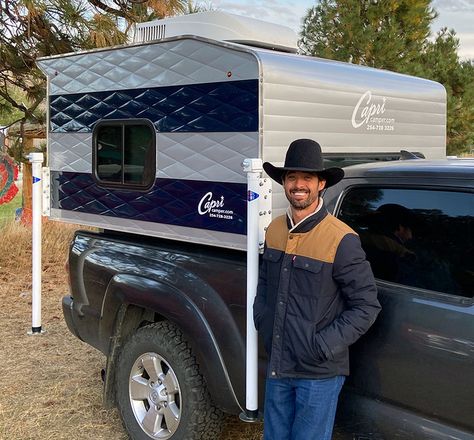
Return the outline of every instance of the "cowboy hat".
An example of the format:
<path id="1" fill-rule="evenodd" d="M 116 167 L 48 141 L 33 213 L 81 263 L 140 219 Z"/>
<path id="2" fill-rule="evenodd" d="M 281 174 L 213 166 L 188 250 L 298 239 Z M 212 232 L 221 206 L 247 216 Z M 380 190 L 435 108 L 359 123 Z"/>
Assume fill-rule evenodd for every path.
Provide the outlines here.
<path id="1" fill-rule="evenodd" d="M 331 168 L 324 168 L 323 159 L 320 145 L 313 140 L 307 139 L 298 139 L 291 143 L 286 154 L 285 162 L 283 167 L 277 167 L 268 162 L 263 163 L 263 168 L 268 175 L 279 184 L 283 184 L 283 178 L 288 171 L 300 171 L 304 172 L 315 173 L 322 179 L 326 180 L 326 188 L 334 185 L 340 181 L 344 176 L 344 171 L 340 168 L 335 167 Z"/>

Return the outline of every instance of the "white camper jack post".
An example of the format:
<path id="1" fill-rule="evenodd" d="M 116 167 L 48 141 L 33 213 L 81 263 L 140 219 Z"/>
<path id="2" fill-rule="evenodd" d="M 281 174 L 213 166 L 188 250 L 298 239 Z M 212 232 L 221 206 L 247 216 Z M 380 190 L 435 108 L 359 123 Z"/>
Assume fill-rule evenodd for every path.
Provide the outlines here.
<path id="1" fill-rule="evenodd" d="M 240 420 L 247 422 L 253 422 L 258 421 L 258 337 L 253 320 L 253 303 L 255 298 L 258 280 L 259 263 L 258 259 L 259 251 L 263 249 L 265 230 L 271 220 L 271 184 L 269 179 L 261 179 L 261 174 L 263 170 L 261 159 L 245 159 L 242 164 L 244 171 L 247 175 L 247 277 L 247 312 L 246 335 L 246 411 L 240 414 Z"/>
<path id="2" fill-rule="evenodd" d="M 42 173 L 43 153 L 29 153 L 28 158 L 32 165 L 32 221 L 32 327 L 29 333 L 31 335 L 41 334 L 43 332 L 41 322 L 41 264 L 42 252 L 41 247 L 42 233 L 41 229 L 42 197 Z"/>

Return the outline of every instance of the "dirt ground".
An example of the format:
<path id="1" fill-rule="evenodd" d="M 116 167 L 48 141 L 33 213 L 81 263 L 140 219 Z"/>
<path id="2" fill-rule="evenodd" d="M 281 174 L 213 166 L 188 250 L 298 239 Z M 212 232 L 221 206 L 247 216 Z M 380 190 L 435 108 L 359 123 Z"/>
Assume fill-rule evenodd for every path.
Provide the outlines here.
<path id="1" fill-rule="evenodd" d="M 18 224 L 9 224 L 0 231 L 0 440 L 54 440 L 67 439 L 124 440 L 128 438 L 122 427 L 117 410 L 105 410 L 102 406 L 102 386 L 100 371 L 105 365 L 105 356 L 71 335 L 62 317 L 61 300 L 68 290 L 64 266 L 68 245 L 73 232 L 77 228 L 49 222 L 43 225 L 43 258 L 42 325 L 46 332 L 41 335 L 31 336 L 26 333 L 31 329 L 31 230 Z M 227 417 L 224 432 L 220 440 L 257 440 L 261 438 L 262 425 L 249 425 L 239 421 L 236 417 Z"/>

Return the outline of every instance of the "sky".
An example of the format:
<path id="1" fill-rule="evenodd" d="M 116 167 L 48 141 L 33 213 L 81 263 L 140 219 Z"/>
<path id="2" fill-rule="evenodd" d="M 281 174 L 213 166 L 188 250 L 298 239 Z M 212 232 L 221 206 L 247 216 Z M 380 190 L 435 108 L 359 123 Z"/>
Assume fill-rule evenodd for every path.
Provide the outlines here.
<path id="1" fill-rule="evenodd" d="M 316 0 L 235 0 L 212 0 L 212 6 L 222 11 L 243 15 L 288 26 L 299 32 L 301 28 L 301 20 L 307 10 L 316 4 Z M 459 55 L 461 59 L 474 58 L 474 0 L 434 0 L 432 4 L 439 14 L 438 18 L 433 23 L 431 33 L 435 34 L 443 27 L 455 30 L 460 42 Z"/>

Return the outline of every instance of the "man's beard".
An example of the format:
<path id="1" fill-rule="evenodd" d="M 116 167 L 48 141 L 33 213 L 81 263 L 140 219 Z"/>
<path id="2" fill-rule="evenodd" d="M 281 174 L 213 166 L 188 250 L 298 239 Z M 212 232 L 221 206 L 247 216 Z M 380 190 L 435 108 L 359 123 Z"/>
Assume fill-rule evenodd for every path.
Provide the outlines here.
<path id="1" fill-rule="evenodd" d="M 318 195 L 310 194 L 312 193 L 307 193 L 308 195 L 306 199 L 300 200 L 295 200 L 291 195 L 291 191 L 290 194 L 286 194 L 286 196 L 290 204 L 294 209 L 299 210 L 303 210 L 307 208 L 313 204 L 318 198 Z"/>

